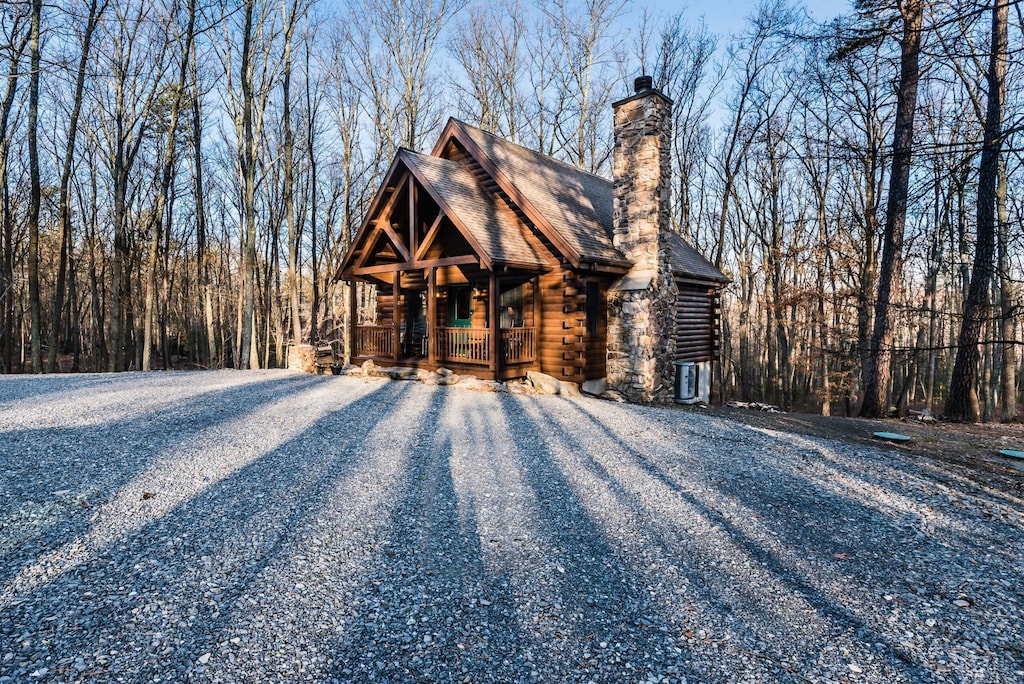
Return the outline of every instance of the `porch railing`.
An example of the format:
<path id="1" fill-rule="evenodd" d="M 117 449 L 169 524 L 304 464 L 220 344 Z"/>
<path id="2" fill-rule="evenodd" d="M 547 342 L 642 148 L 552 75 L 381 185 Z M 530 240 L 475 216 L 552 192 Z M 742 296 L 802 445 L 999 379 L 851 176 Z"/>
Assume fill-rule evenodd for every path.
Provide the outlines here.
<path id="1" fill-rule="evenodd" d="M 395 335 L 394 326 L 362 325 L 357 327 L 356 354 L 360 356 L 392 357 L 395 349 L 394 342 Z"/>
<path id="2" fill-rule="evenodd" d="M 432 344 L 435 357 L 439 363 L 459 363 L 473 365 L 486 365 L 490 364 L 491 332 L 488 328 L 465 328 L 439 327 L 428 332 L 428 343 Z M 536 359 L 536 327 L 521 327 L 500 330 L 502 364 L 530 363 Z M 395 328 L 391 325 L 359 325 L 356 330 L 356 347 L 355 352 L 356 356 L 392 358 L 395 350 Z"/>
<path id="3" fill-rule="evenodd" d="M 529 327 L 519 327 L 501 330 L 503 357 L 503 363 L 513 364 L 532 362 L 535 357 L 535 328 Z"/>
<path id="4" fill-rule="evenodd" d="M 462 328 L 441 327 L 435 328 L 434 343 L 434 353 L 439 362 L 453 362 L 471 364 L 487 365 L 490 361 L 490 330 L 486 328 Z"/>

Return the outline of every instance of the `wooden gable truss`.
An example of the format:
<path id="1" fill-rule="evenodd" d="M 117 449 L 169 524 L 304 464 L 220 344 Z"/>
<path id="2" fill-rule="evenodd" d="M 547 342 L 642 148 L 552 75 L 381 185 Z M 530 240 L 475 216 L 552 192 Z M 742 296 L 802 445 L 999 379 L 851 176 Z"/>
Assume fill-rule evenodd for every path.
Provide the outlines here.
<path id="1" fill-rule="evenodd" d="M 354 244 L 339 273 L 357 279 L 390 283 L 394 274 L 436 268 L 445 268 L 444 277 L 452 282 L 465 280 L 446 267 L 471 266 L 475 269 L 488 267 L 487 259 L 473 243 L 472 239 L 425 184 L 408 168 L 398 167 L 385 182 L 383 190 L 355 239 Z M 456 237 L 442 228 L 446 223 L 454 227 Z"/>

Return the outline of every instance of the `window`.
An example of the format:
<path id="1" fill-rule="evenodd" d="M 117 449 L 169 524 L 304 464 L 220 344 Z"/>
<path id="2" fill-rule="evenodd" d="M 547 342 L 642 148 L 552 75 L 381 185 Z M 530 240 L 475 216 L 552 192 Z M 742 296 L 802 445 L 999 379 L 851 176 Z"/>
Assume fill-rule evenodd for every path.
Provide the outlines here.
<path id="1" fill-rule="evenodd" d="M 501 293 L 499 302 L 500 314 L 500 327 L 504 329 L 524 326 L 523 307 L 523 284 L 517 286 Z"/>
<path id="2" fill-rule="evenodd" d="M 588 334 L 594 334 L 598 332 L 600 313 L 600 292 L 599 283 L 594 280 L 587 280 L 585 294 L 586 302 L 586 329 Z"/>

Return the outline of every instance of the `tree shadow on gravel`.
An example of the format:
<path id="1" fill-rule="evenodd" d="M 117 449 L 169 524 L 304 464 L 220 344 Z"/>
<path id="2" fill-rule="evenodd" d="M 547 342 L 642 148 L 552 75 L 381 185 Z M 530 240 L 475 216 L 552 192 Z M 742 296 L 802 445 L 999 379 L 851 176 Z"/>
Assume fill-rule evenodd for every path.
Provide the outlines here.
<path id="1" fill-rule="evenodd" d="M 387 537 L 380 542 L 379 552 L 363 578 L 353 603 L 351 623 L 333 648 L 335 662 L 329 678 L 333 681 L 418 682 L 484 681 L 517 681 L 518 644 L 515 624 L 508 611 L 511 601 L 508 578 L 490 574 L 485 567 L 476 508 L 461 505 L 449 461 L 454 451 L 452 432 L 441 420 L 455 390 L 439 390 L 417 429 L 416 448 L 410 454 L 404 487 L 397 494 Z M 495 446 L 485 434 L 472 435 L 481 454 Z"/>
<path id="2" fill-rule="evenodd" d="M 867 555 L 868 560 L 882 561 L 909 554 L 950 556 L 950 548 L 959 551 L 943 569 L 947 579 L 945 587 L 937 583 L 933 573 L 926 572 L 914 582 L 938 594 L 954 591 L 965 575 L 975 574 L 978 564 L 991 568 L 1011 566 L 1020 567 L 1024 560 L 1024 550 L 1017 541 L 1024 535 L 1024 507 L 1012 500 L 981 489 L 969 481 L 955 483 L 941 478 L 942 472 L 926 471 L 912 461 L 899 456 L 891 458 L 883 451 L 862 449 L 855 458 L 826 443 L 822 444 L 797 436 L 784 434 L 772 437 L 788 447 L 777 455 L 777 460 L 786 466 L 790 477 L 807 481 L 810 485 L 835 492 L 839 498 L 858 502 L 875 515 L 872 521 L 857 520 L 855 524 L 839 524 L 837 532 L 841 542 L 853 546 L 862 545 L 865 526 L 882 534 L 882 541 L 890 547 Z"/>
<path id="3" fill-rule="evenodd" d="M 917 463 L 908 454 L 887 452 L 881 445 L 833 444 L 823 438 L 807 437 L 719 420 L 722 426 L 758 441 L 771 440 L 778 443 L 767 466 L 757 458 L 731 458 L 723 463 L 704 461 L 715 475 L 717 489 L 762 513 L 790 508 L 797 514 L 777 517 L 789 545 L 808 545 L 805 517 L 811 515 L 829 534 L 818 538 L 817 553 L 828 559 L 831 553 L 858 549 L 857 558 L 869 573 L 882 564 L 902 563 L 900 577 L 910 578 L 912 585 L 940 595 L 953 590 L 965 577 L 978 571 L 970 566 L 1019 566 L 1024 559 L 1018 540 L 1024 530 L 1024 509 L 1011 497 L 1005 497 L 929 464 Z M 934 572 L 920 567 L 920 558 L 931 555 L 948 558 L 944 568 L 947 586 L 942 586 Z M 770 491 L 758 483 L 779 475 L 786 477 L 785 499 L 770 496 Z"/>
<path id="4" fill-rule="evenodd" d="M 659 682 L 664 677 L 692 676 L 688 649 L 677 632 L 661 613 L 643 578 L 632 572 L 609 538 L 609 531 L 588 512 L 577 492 L 551 453 L 551 447 L 577 450 L 577 443 L 553 422 L 541 422 L 524 409 L 524 404 L 535 400 L 499 395 L 500 408 L 512 429 L 512 439 L 518 463 L 539 509 L 541 527 L 564 569 L 564 582 L 560 588 L 561 612 L 574 620 L 549 648 L 563 662 L 546 681 L 591 681 L 608 682 L 637 681 L 655 676 Z"/>
<path id="5" fill-rule="evenodd" d="M 745 519 L 753 515 L 752 521 L 776 534 L 780 544 L 799 559 L 818 559 L 838 577 L 849 578 L 856 569 L 856 581 L 862 588 L 876 594 L 884 584 L 886 574 L 903 578 L 907 572 L 928 584 L 912 570 L 917 558 L 903 558 L 909 540 L 907 527 L 862 501 L 838 494 L 798 472 L 788 472 L 758 461 L 756 454 L 746 452 L 740 465 L 734 455 L 724 459 L 710 455 L 701 459 L 700 476 L 669 471 L 636 448 L 627 439 L 614 432 L 579 402 L 572 407 L 588 424 L 586 429 L 598 432 L 654 480 L 670 490 L 711 524 L 722 530 L 739 549 L 786 586 L 793 595 L 805 599 L 824 618 L 855 642 L 883 645 L 892 660 L 902 663 L 898 670 L 916 681 L 936 681 L 936 675 L 895 640 L 901 635 L 884 634 L 818 588 L 814 581 L 753 536 L 732 518 L 692 491 L 708 487 L 743 505 Z M 691 577 L 710 596 L 712 605 L 721 606 L 721 601 L 713 597 L 720 576 Z M 666 529 L 652 517 L 650 526 L 662 529 L 658 541 L 672 548 L 671 538 L 686 531 Z M 615 488 L 608 473 L 591 458 L 584 457 L 591 468 Z M 949 550 L 936 541 L 926 541 L 933 548 L 924 552 L 948 556 Z M 784 461 L 808 456 L 799 452 L 782 456 Z M 635 506 L 627 495 L 621 493 L 623 506 Z M 779 660 L 794 654 L 778 652 L 774 657 Z M 761 629 L 752 629 L 751 635 L 755 642 Z M 837 558 L 833 554 L 840 550 L 852 551 Z M 880 487 L 892 484 L 886 481 L 874 480 Z M 894 561 L 902 562 L 902 567 L 890 567 Z M 865 558 L 856 557 L 863 549 Z"/>
<path id="6" fill-rule="evenodd" d="M 787 415 L 785 424 L 768 427 L 747 421 L 765 422 L 765 416 L 726 416 L 705 417 L 740 434 L 750 435 L 756 439 L 774 439 L 791 445 L 793 454 L 812 459 L 837 473 L 892 492 L 911 500 L 919 499 L 922 495 L 935 496 L 946 488 L 956 490 L 957 494 L 972 499 L 964 505 L 949 501 L 968 516 L 978 509 L 993 509 L 997 515 L 1008 512 L 1001 522 L 1013 524 L 1019 529 L 1024 530 L 1020 514 L 1024 509 L 1024 500 L 1014 494 L 998 490 L 965 475 L 962 467 L 935 460 L 928 455 L 886 444 L 871 438 L 871 431 L 886 426 L 864 419 L 845 419 L 842 424 L 853 420 L 863 420 L 861 437 L 854 437 L 848 430 L 834 434 L 814 434 L 822 428 L 812 425 L 809 429 L 797 418 Z M 976 536 L 973 529 L 969 535 L 962 535 L 958 538 L 969 541 Z M 975 517 L 977 522 L 988 524 L 982 517 L 992 517 L 987 513 Z M 856 451 L 856 458 L 846 455 L 843 451 Z M 901 517 L 901 511 L 891 511 L 896 518 Z M 807 472 L 802 463 L 796 467 Z"/>
<path id="7" fill-rule="evenodd" d="M 187 436 L 239 419 L 257 405 L 273 402 L 306 390 L 317 381 L 307 376 L 269 378 L 223 389 L 196 392 L 183 401 L 147 418 L 112 419 L 99 424 L 73 427 L 60 426 L 13 430 L 0 434 L 0 472 L 4 473 L 0 493 L 0 587 L 41 555 L 81 536 L 92 524 L 97 508 L 112 498 L 149 465 L 177 447 Z"/>
<path id="8" fill-rule="evenodd" d="M 429 416 L 416 442 L 428 446 L 412 454 L 405 489 L 399 494 L 388 536 L 355 595 L 351 622 L 336 646 L 331 681 L 425 682 L 610 682 L 633 681 L 657 671 L 664 673 L 669 650 L 678 661 L 683 660 L 643 587 L 622 571 L 597 525 L 582 511 L 557 467 L 536 450 L 536 430 L 515 400 L 503 395 L 482 395 L 472 414 L 447 390 L 442 415 L 451 410 L 462 422 L 457 425 Z"/>
<path id="9" fill-rule="evenodd" d="M 84 659 L 86 672 L 102 680 L 122 676 L 134 681 L 150 681 L 158 675 L 166 681 L 180 681 L 193 676 L 197 656 L 214 650 L 232 618 L 232 609 L 253 587 L 262 570 L 291 551 L 289 541 L 305 520 L 316 515 L 334 485 L 358 466 L 363 439 L 381 420 L 380 406 L 398 403 L 408 388 L 399 384 L 381 384 L 338 405 L 294 435 L 155 519 L 134 530 L 71 569 L 0 610 L 0 652 L 20 655 L 0 664 L 0 674 L 8 673 L 18 681 L 45 664 L 52 676 L 79 676 L 71 667 L 76 656 Z M 298 392 L 319 379 L 305 377 L 283 383 L 278 379 L 263 383 L 262 393 L 250 385 L 214 395 L 187 410 L 197 416 L 236 392 L 245 392 L 251 403 L 269 401 L 283 394 Z M 202 427 L 228 418 L 219 416 L 201 421 Z M 25 638 L 33 644 L 26 650 L 16 645 Z M 34 654 L 28 661 L 21 656 L 25 650 Z M 96 653 L 108 654 L 106 659 L 96 659 Z"/>

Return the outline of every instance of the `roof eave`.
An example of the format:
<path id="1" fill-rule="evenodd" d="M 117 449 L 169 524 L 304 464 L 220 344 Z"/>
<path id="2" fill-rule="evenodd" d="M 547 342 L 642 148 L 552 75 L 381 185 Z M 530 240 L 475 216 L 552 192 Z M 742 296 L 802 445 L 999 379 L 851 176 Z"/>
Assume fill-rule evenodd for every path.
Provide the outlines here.
<path id="1" fill-rule="evenodd" d="M 684 271 L 673 270 L 672 275 L 677 279 L 690 284 L 707 285 L 718 289 L 731 284 L 732 280 L 725 277 L 724 280 L 695 275 Z"/>
<path id="2" fill-rule="evenodd" d="M 401 156 L 396 154 L 371 202 L 360 226 L 353 237 L 348 250 L 334 276 L 335 281 L 341 280 L 347 275 L 346 271 L 351 267 L 356 247 L 366 235 L 370 229 L 373 222 L 371 218 L 378 212 L 384 199 L 383 190 L 387 188 L 396 170 Z"/>
<path id="3" fill-rule="evenodd" d="M 488 253 L 468 229 L 437 190 L 433 187 L 424 174 L 417 166 L 415 160 L 415 153 L 402 148 L 398 151 L 410 172 L 428 192 L 441 210 L 467 241 L 485 268 L 490 270 L 494 265 L 493 255 Z"/>

